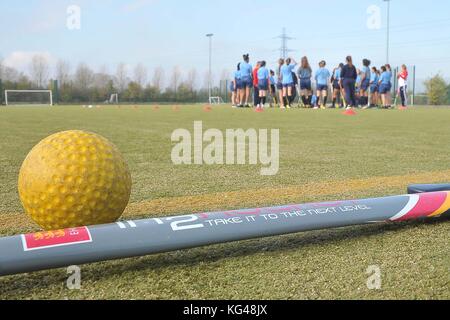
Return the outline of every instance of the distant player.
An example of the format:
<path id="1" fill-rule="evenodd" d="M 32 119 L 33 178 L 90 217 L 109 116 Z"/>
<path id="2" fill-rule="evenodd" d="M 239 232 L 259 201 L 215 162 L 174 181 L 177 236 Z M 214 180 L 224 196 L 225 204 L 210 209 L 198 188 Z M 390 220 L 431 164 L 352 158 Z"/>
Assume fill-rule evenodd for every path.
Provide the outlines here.
<path id="1" fill-rule="evenodd" d="M 325 109 L 326 107 L 328 91 L 328 85 L 329 79 L 331 75 L 330 71 L 326 68 L 326 63 L 324 60 L 319 63 L 319 68 L 316 72 L 315 76 L 317 92 L 317 103 L 315 109 L 320 108 Z"/>
<path id="2" fill-rule="evenodd" d="M 359 107 L 361 102 L 360 98 L 361 86 L 361 79 L 362 71 L 358 69 L 357 70 L 357 76 L 355 84 L 355 92 L 356 106 Z"/>
<path id="3" fill-rule="evenodd" d="M 389 79 L 389 90 L 386 94 L 387 105 L 388 109 L 392 108 L 392 83 L 393 73 L 390 64 L 386 64 L 386 72 L 388 73 Z"/>
<path id="4" fill-rule="evenodd" d="M 361 71 L 361 75 L 360 94 L 360 102 L 363 107 L 364 107 L 368 106 L 369 102 L 370 79 L 371 74 L 370 67 L 371 61 L 367 59 L 363 59 L 363 67 Z"/>
<path id="5" fill-rule="evenodd" d="M 379 102 L 379 95 L 378 93 L 379 89 L 378 85 L 379 79 L 379 72 L 376 67 L 372 67 L 372 69 L 370 79 L 370 90 L 371 96 L 370 107 L 372 108 L 377 107 L 377 106 Z"/>
<path id="6" fill-rule="evenodd" d="M 347 56 L 346 60 L 347 64 L 342 68 L 341 75 L 341 86 L 344 88 L 346 97 L 347 109 L 350 109 L 356 107 L 356 101 L 355 92 L 357 73 L 356 67 L 353 65 L 352 56 Z"/>
<path id="7" fill-rule="evenodd" d="M 381 69 L 381 73 L 379 81 L 379 92 L 381 96 L 382 104 L 382 108 L 387 109 L 391 107 L 389 98 L 391 87 L 391 73 L 387 70 L 386 66 L 382 66 Z"/>
<path id="8" fill-rule="evenodd" d="M 313 106 L 315 106 L 318 100 L 316 95 L 312 95 L 311 98 L 311 106 L 315 105 Z"/>
<path id="9" fill-rule="evenodd" d="M 336 108 L 336 104 L 339 98 L 340 107 L 343 108 L 342 89 L 340 85 L 341 76 L 341 72 L 344 65 L 343 63 L 340 63 L 338 67 L 334 69 L 331 81 L 333 89 L 333 95 L 332 108 Z"/>
<path id="10" fill-rule="evenodd" d="M 269 71 L 266 67 L 266 63 L 267 62 L 264 61 L 260 62 L 260 66 L 257 72 L 258 84 L 259 98 L 260 102 L 257 106 L 257 108 L 265 108 L 265 105 L 267 97 L 267 93 L 270 89 L 270 75 Z"/>
<path id="11" fill-rule="evenodd" d="M 271 109 L 273 106 L 273 104 L 277 105 L 277 96 L 276 85 L 277 81 L 275 79 L 275 72 L 272 70 L 270 70 L 270 94 L 271 98 L 270 105 Z"/>
<path id="12" fill-rule="evenodd" d="M 276 87 L 277 85 L 279 104 L 281 109 L 284 109 L 285 107 L 283 95 L 283 87 L 282 80 L 281 69 L 283 66 L 285 62 L 285 60 L 283 59 L 279 59 L 278 64 L 277 72 L 276 73 L 277 78 Z"/>
<path id="13" fill-rule="evenodd" d="M 240 67 L 240 72 L 242 88 L 241 90 L 239 107 L 249 107 L 248 103 L 253 85 L 252 75 L 253 73 L 253 69 L 249 62 L 250 61 L 249 54 L 247 54 L 243 56 L 243 62 L 241 62 Z"/>
<path id="14" fill-rule="evenodd" d="M 259 91 L 259 85 L 258 72 L 261 66 L 261 62 L 257 62 L 257 64 L 254 70 L 253 71 L 252 77 L 253 89 L 253 95 L 254 107 L 259 109 L 261 102 Z"/>
<path id="15" fill-rule="evenodd" d="M 294 85 L 294 87 L 292 93 L 292 102 L 294 102 L 297 98 L 298 93 L 299 81 L 297 76 L 295 72 L 293 70 L 292 74 Z"/>
<path id="16" fill-rule="evenodd" d="M 307 107 L 311 107 L 312 105 L 312 85 L 311 81 L 312 75 L 312 68 L 311 68 L 307 57 L 306 56 L 301 59 L 301 64 L 298 70 L 297 71 L 297 75 L 299 79 L 300 85 L 300 92 L 303 104 Z"/>
<path id="17" fill-rule="evenodd" d="M 294 59 L 290 58 L 288 58 L 287 60 L 286 58 L 286 63 L 281 67 L 281 71 L 283 90 L 283 94 L 284 104 L 287 108 L 291 108 L 291 105 L 293 101 L 294 80 L 292 74 L 292 73 L 294 69 L 297 64 Z"/>
<path id="18" fill-rule="evenodd" d="M 240 62 L 237 66 L 237 70 L 233 73 L 233 78 L 230 85 L 231 96 L 232 106 L 233 108 L 237 108 L 239 104 L 239 99 L 242 87 L 240 71 Z"/>
<path id="19" fill-rule="evenodd" d="M 402 106 L 403 107 L 407 107 L 407 92 L 408 72 L 406 65 L 402 64 L 402 69 L 398 76 L 399 93 L 401 98 Z"/>

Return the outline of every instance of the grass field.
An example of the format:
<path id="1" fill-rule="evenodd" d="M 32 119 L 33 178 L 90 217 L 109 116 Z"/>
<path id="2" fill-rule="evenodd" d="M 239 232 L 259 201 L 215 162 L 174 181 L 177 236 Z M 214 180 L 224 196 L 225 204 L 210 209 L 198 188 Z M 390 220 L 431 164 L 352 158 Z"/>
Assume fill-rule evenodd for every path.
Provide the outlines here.
<path id="1" fill-rule="evenodd" d="M 31 148 L 44 137 L 56 132 L 69 129 L 89 130 L 105 136 L 117 145 L 128 161 L 133 179 L 132 198 L 124 216 L 139 218 L 211 210 L 402 194 L 408 183 L 450 182 L 450 108 L 397 111 L 366 110 L 353 117 L 344 116 L 338 111 L 291 110 L 287 112 L 272 109 L 263 113 L 220 107 L 204 113 L 202 106 L 162 107 L 156 110 L 149 106 L 84 109 L 78 106 L 49 108 L 0 108 L 0 237 L 38 230 L 24 213 L 17 194 L 17 178 L 21 163 Z M 325 299 L 408 299 L 450 299 L 450 223 L 447 218 L 422 223 L 418 222 L 350 227 L 220 245 L 146 257 L 93 264 L 82 267 L 82 290 L 70 292 L 65 285 L 67 275 L 64 269 L 0 278 L 0 299 Z M 178 128 L 192 129 L 195 120 L 202 120 L 205 128 L 255 128 L 280 129 L 280 171 L 275 177 L 259 176 L 259 166 L 174 166 L 171 162 L 171 133 Z M 382 290 L 369 290 L 366 285 L 367 278 L 366 269 L 371 265 L 380 266 L 382 273 Z"/>

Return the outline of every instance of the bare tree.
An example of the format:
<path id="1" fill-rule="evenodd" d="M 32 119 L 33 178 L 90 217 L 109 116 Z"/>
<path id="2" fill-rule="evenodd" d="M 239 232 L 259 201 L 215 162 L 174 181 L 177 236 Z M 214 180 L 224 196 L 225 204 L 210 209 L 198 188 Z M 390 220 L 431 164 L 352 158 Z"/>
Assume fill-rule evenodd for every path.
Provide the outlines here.
<path id="1" fill-rule="evenodd" d="M 42 55 L 38 54 L 39 55 L 34 55 L 32 59 L 30 69 L 33 82 L 38 86 L 36 87 L 42 88 L 48 79 L 49 73 L 49 64 L 46 57 Z"/>
<path id="2" fill-rule="evenodd" d="M 177 91 L 177 90 L 181 81 L 181 72 L 179 67 L 177 66 L 176 65 L 173 69 L 171 79 L 172 88 L 176 95 Z"/>
<path id="3" fill-rule="evenodd" d="M 99 69 L 97 73 L 95 73 L 94 77 L 93 82 L 95 86 L 101 89 L 105 89 L 108 85 L 111 80 L 111 76 L 109 75 L 107 66 L 106 65 L 102 65 Z"/>
<path id="4" fill-rule="evenodd" d="M 98 73 L 103 74 L 109 75 L 109 70 L 107 65 L 104 64 L 100 66 L 98 70 Z"/>
<path id="5" fill-rule="evenodd" d="M 94 74 L 87 64 L 84 63 L 80 63 L 77 68 L 75 75 L 75 84 L 79 89 L 84 90 L 88 89 L 91 85 L 94 77 Z"/>
<path id="6" fill-rule="evenodd" d="M 116 85 L 120 93 L 122 93 L 125 89 L 127 85 L 127 68 L 125 64 L 123 63 L 119 63 L 118 67 L 117 65 L 116 78 Z"/>
<path id="7" fill-rule="evenodd" d="M 110 95 L 117 92 L 114 92 L 112 84 L 112 77 L 108 72 L 108 68 L 104 65 L 102 65 L 94 75 L 93 73 L 92 82 L 93 88 L 95 88 L 95 92 L 98 97 L 102 99 L 106 99 L 103 101 L 109 101 Z"/>
<path id="8" fill-rule="evenodd" d="M 15 69 L 7 66 L 3 66 L 3 80 L 8 81 L 17 82 L 20 77 L 23 76 L 20 72 Z"/>
<path id="9" fill-rule="evenodd" d="M 159 67 L 155 69 L 153 76 L 152 82 L 152 86 L 158 89 L 159 90 L 161 90 L 163 84 L 164 78 L 164 71 L 162 67 Z"/>
<path id="10" fill-rule="evenodd" d="M 197 72 L 195 68 L 194 68 L 190 70 L 187 76 L 187 84 L 191 92 L 193 92 L 195 88 L 195 84 L 197 80 Z"/>
<path id="11" fill-rule="evenodd" d="M 207 89 L 209 88 L 210 76 L 208 71 L 207 70 L 204 74 L 204 80 L 203 89 Z M 212 82 L 213 82 L 212 78 L 211 81 Z"/>
<path id="12" fill-rule="evenodd" d="M 142 87 L 144 87 L 146 85 L 147 81 L 148 72 L 146 67 L 141 63 L 140 63 L 135 67 L 134 72 L 134 81 L 140 85 Z"/>
<path id="13" fill-rule="evenodd" d="M 70 79 L 70 71 L 71 67 L 69 62 L 64 60 L 58 60 L 57 64 L 56 65 L 56 77 L 60 84 L 62 86 L 68 83 Z"/>

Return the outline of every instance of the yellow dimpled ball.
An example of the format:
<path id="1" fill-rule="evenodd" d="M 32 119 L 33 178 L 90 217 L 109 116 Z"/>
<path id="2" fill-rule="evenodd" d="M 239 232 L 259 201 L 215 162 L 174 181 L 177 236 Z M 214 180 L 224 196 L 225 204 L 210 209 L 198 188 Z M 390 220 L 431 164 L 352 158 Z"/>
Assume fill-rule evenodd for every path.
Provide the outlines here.
<path id="1" fill-rule="evenodd" d="M 27 213 L 36 223 L 46 230 L 53 230 L 100 224 L 111 223 L 120 218 L 128 203 L 131 191 L 131 177 L 126 162 L 116 147 L 105 138 L 93 133 L 81 131 L 65 131 L 53 135 L 43 140 L 31 150 L 22 165 L 19 176 L 18 186 L 20 198 Z"/>

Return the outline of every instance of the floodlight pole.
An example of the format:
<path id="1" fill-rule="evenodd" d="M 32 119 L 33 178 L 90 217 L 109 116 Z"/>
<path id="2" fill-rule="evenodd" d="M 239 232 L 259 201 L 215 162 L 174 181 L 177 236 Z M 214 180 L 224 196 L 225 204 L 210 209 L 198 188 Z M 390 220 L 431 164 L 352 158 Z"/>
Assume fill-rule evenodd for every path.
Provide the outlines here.
<path id="1" fill-rule="evenodd" d="M 413 80 L 412 97 L 412 106 L 416 105 L 415 104 L 415 97 L 416 81 L 416 67 L 414 64 L 413 69 Z"/>
<path id="2" fill-rule="evenodd" d="M 384 0 L 382 1 L 387 2 L 387 36 L 386 55 L 386 63 L 389 63 L 390 55 L 389 53 L 390 49 L 390 1 L 392 0 Z"/>
<path id="3" fill-rule="evenodd" d="M 208 87 L 209 101 L 207 102 L 211 103 L 212 89 L 212 48 L 212 37 L 215 35 L 211 33 L 206 35 L 209 39 L 209 66 L 208 83 Z"/>

